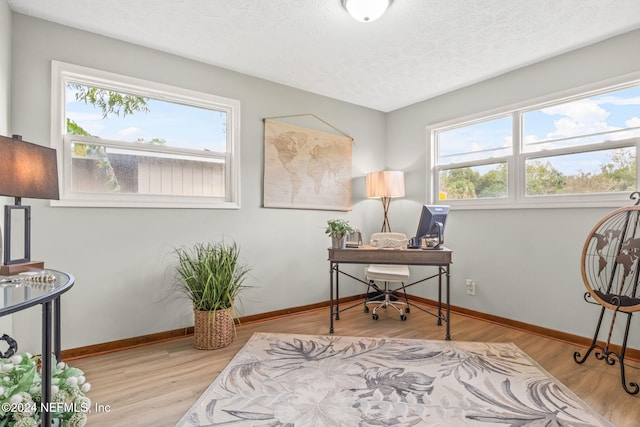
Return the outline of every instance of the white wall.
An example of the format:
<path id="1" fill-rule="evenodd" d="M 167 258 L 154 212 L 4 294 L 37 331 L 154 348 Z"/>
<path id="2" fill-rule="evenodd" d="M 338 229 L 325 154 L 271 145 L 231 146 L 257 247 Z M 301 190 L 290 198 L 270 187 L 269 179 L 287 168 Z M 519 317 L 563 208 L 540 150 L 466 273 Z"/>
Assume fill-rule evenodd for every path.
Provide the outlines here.
<path id="1" fill-rule="evenodd" d="M 193 324 L 192 312 L 186 300 L 175 301 L 175 294 L 170 293 L 172 248 L 198 241 L 232 238 L 240 244 L 242 257 L 253 270 L 247 284 L 254 287 L 244 294 L 241 315 L 249 315 L 324 301 L 329 297 L 327 251 L 330 242 L 323 229 L 329 218 L 347 218 L 355 225 L 364 224 L 370 205 L 380 217 L 383 210 L 373 201 L 364 199 L 364 174 L 375 168 L 382 168 L 384 163 L 385 117 L 382 113 L 163 53 L 13 13 L 12 85 L 14 90 L 12 129 L 31 142 L 50 144 L 50 60 L 58 60 L 241 100 L 242 209 L 238 210 L 51 208 L 46 201 L 32 200 L 32 258 L 45 260 L 47 266 L 75 274 L 76 284 L 63 298 L 63 348 L 72 348 L 185 327 Z M 263 117 L 314 113 L 353 137 L 353 211 L 349 213 L 329 211 L 262 209 L 263 143 Z M 39 311 L 16 314 L 14 321 L 15 338 L 37 351 L 39 347 Z M 376 223 L 382 219 L 372 214 Z"/>
<path id="2" fill-rule="evenodd" d="M 9 131 L 10 109 L 10 72 L 11 68 L 10 64 L 11 50 L 11 12 L 6 0 L 0 0 L 0 135 L 8 136 Z"/>
<path id="3" fill-rule="evenodd" d="M 0 135 L 5 136 L 10 136 L 10 130 L 9 126 L 10 116 L 10 90 L 11 64 L 10 60 L 11 56 L 11 12 L 6 0 L 0 0 Z M 12 334 L 12 316 L 0 317 L 0 334 Z M 3 222 L 0 222 L 0 261 L 2 258 L 3 234 Z M 6 203 L 10 202 L 10 198 L 0 197 L 0 205 L 4 206 Z"/>
<path id="4" fill-rule="evenodd" d="M 458 306 L 582 336 L 592 336 L 599 311 L 598 307 L 584 303 L 583 296 L 585 291 L 580 272 L 580 255 L 587 235 L 598 220 L 613 208 L 591 209 L 454 210 L 447 221 L 446 244 L 454 250 L 452 273 L 452 304 Z M 640 31 L 635 31 L 501 76 L 388 114 L 387 131 L 387 167 L 407 170 L 407 199 L 392 203 L 391 223 L 405 225 L 404 229 L 396 228 L 409 234 L 414 233 L 421 203 L 426 200 L 426 127 L 432 124 L 520 102 L 595 82 L 640 71 Z M 640 349 L 640 315 L 632 323 L 630 346 Z M 478 283 L 477 296 L 466 296 L 465 281 L 469 277 Z M 433 292 L 423 292 L 424 296 L 433 296 Z"/>

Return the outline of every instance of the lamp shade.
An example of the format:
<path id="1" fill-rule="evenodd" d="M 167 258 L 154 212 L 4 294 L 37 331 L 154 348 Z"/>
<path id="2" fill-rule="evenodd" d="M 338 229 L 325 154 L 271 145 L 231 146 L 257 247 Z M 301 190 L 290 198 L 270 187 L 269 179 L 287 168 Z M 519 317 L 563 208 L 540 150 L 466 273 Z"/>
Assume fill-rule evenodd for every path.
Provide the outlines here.
<path id="1" fill-rule="evenodd" d="M 404 176 L 404 171 L 380 171 L 369 173 L 366 176 L 367 198 L 404 197 L 405 193 Z"/>
<path id="2" fill-rule="evenodd" d="M 343 0 L 343 5 L 350 15 L 355 19 L 362 22 L 371 22 L 381 17 L 390 5 L 391 0 Z"/>
<path id="3" fill-rule="evenodd" d="M 59 200 L 59 195 L 56 150 L 17 139 L 0 136 L 0 195 L 14 197 Z"/>

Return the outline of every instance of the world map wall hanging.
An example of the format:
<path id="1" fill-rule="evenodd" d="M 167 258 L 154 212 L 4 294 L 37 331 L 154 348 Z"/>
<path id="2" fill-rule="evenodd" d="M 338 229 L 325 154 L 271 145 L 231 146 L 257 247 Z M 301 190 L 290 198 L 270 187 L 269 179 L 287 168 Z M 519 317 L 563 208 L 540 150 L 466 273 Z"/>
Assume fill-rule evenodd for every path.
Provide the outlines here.
<path id="1" fill-rule="evenodd" d="M 353 138 L 298 126 L 269 119 L 265 119 L 264 151 L 265 155 L 264 172 L 264 207 L 347 211 L 351 211 L 352 191 L 351 182 L 352 146 Z"/>

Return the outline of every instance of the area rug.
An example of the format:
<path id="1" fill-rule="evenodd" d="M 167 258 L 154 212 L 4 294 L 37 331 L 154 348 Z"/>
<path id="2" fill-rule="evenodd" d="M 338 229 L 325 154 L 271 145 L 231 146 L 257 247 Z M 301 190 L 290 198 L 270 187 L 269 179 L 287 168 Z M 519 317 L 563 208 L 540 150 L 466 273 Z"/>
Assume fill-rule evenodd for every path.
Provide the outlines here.
<path id="1" fill-rule="evenodd" d="M 566 387 L 550 375 L 513 343 L 452 342 L 402 339 L 255 333 L 224 370 L 178 423 L 180 427 L 207 426 L 448 426 L 613 426 Z"/>

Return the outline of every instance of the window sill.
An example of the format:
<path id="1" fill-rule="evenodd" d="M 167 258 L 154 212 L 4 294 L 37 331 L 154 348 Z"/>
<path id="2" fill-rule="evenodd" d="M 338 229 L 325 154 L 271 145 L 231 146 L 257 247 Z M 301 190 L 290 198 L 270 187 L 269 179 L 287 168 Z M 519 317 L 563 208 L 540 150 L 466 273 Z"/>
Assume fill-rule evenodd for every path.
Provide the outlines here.
<path id="1" fill-rule="evenodd" d="M 436 204 L 445 204 L 456 210 L 485 210 L 498 209 L 502 210 L 511 209 L 552 209 L 557 208 L 561 209 L 574 208 L 615 208 L 632 205 L 636 202 L 629 197 L 630 193 L 624 193 L 624 195 L 606 196 L 594 198 L 593 194 L 588 197 L 580 196 L 559 198 L 552 196 L 545 196 L 529 197 L 519 201 L 507 200 L 481 201 L 439 200 Z"/>
<path id="2" fill-rule="evenodd" d="M 185 200 L 179 202 L 173 201 L 149 200 L 145 201 L 141 200 L 131 201 L 105 200 L 68 199 L 62 200 L 52 200 L 49 204 L 53 207 L 91 207 L 124 208 L 139 208 L 164 209 L 240 209 L 239 203 L 229 202 L 215 202 L 208 200 L 197 200 L 190 198 L 185 198 Z"/>

